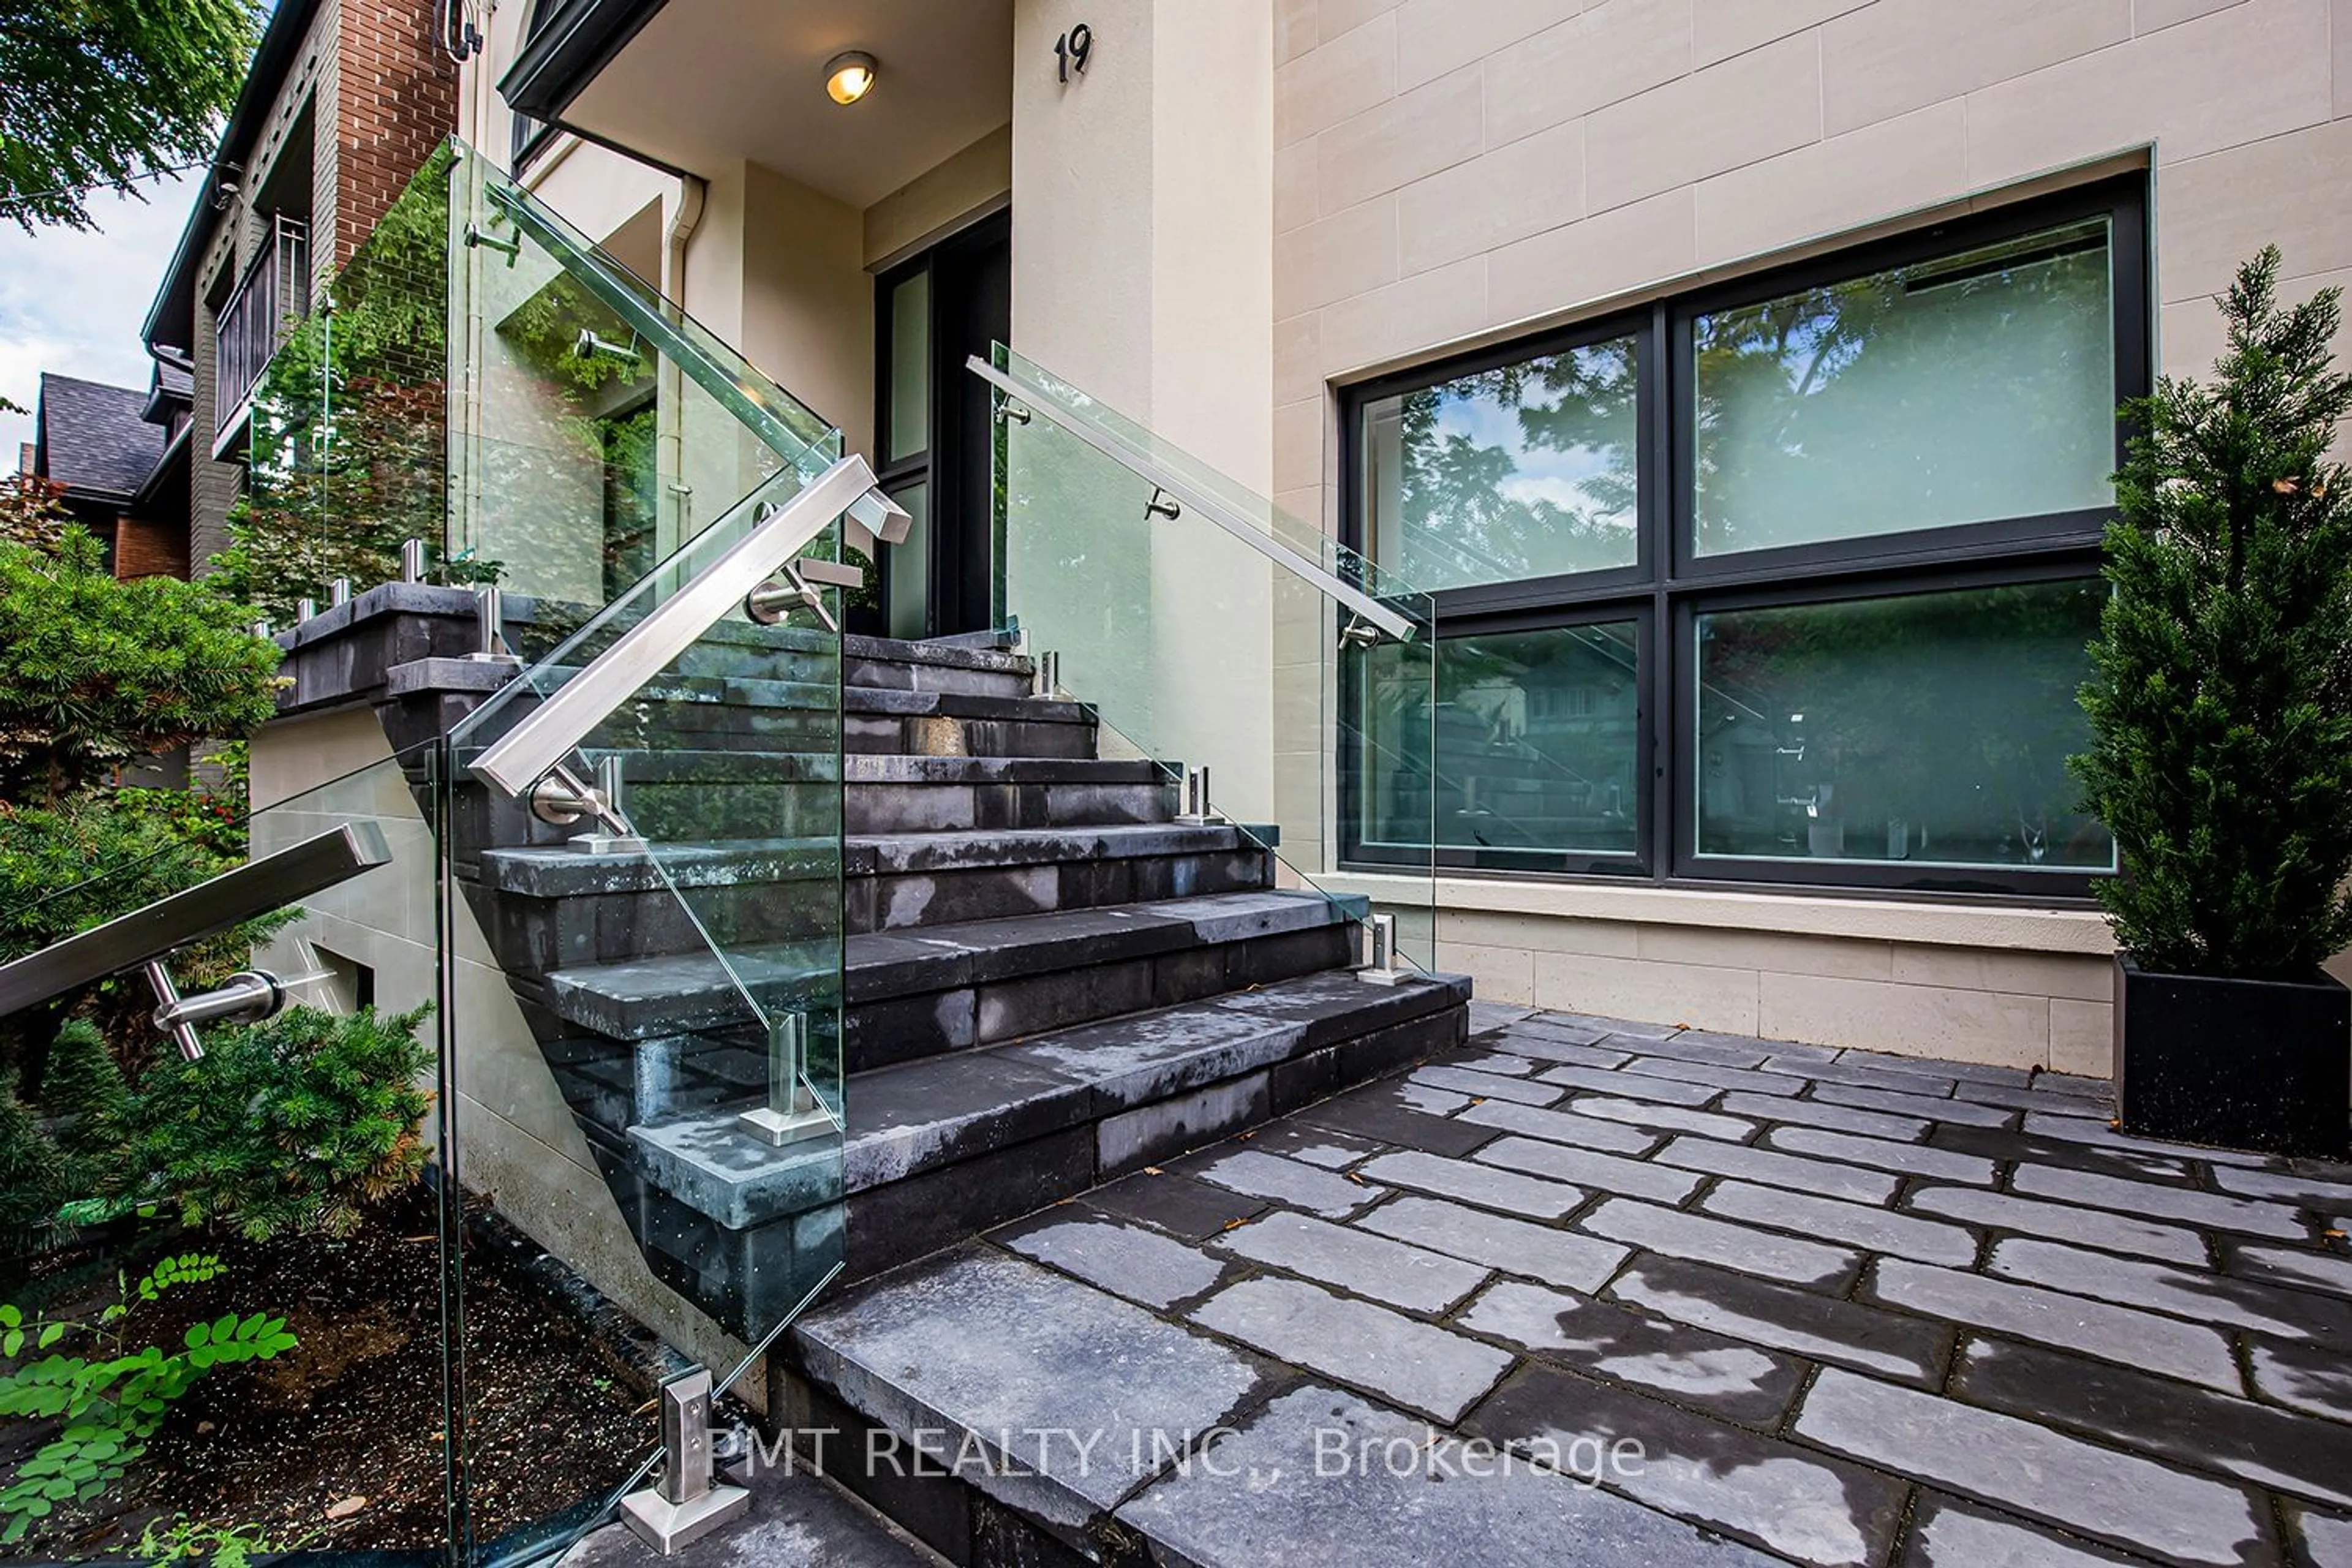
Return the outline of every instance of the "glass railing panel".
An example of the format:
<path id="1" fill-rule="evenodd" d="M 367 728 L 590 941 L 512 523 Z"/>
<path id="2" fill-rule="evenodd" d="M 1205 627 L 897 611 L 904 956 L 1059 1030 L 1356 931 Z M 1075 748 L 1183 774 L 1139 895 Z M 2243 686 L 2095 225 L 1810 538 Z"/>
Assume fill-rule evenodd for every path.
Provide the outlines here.
<path id="1" fill-rule="evenodd" d="M 469 1184 L 554 1256 L 596 1260 L 595 1285 L 626 1313 L 656 1330 L 670 1354 L 709 1366 L 722 1384 L 741 1375 L 762 1348 L 839 1269 L 843 1256 L 841 641 L 806 609 L 768 626 L 736 610 L 713 625 L 578 740 L 562 767 L 597 796 L 544 815 L 490 784 L 476 765 L 562 684 L 543 668 L 518 674 L 503 701 L 454 735 L 448 800 L 460 941 L 482 944 L 460 963 L 454 1004 L 465 1040 L 459 1123 Z M 477 1552 L 492 1560 L 562 1538 L 598 1516 L 602 1494 L 512 1540 L 476 1531 Z M 470 1473 L 477 1489 L 535 1485 L 524 1468 L 477 1454 Z M 591 661 L 609 643 L 593 625 L 558 656 Z"/>
<path id="2" fill-rule="evenodd" d="M 312 756 L 257 770 L 259 808 L 242 820 L 207 801 L 164 851 L 6 913 L 0 963 L 201 885 L 179 908 L 194 917 L 146 943 L 191 935 L 162 959 L 183 1005 L 201 1005 L 221 987 L 274 1016 L 197 1020 L 187 1039 L 156 1026 L 157 991 L 135 965 L 0 1020 L 11 1085 L 0 1106 L 6 1151 L 0 1293 L 0 1553 L 27 1559 L 131 1559 L 304 1549 L 331 1556 L 441 1551 L 455 1494 L 444 1407 L 444 1313 L 458 1226 L 446 1176 L 433 840 L 419 802 L 430 759 L 420 752 L 321 782 Z M 289 901 L 274 879 L 324 841 L 337 864 Z M 568 1376 L 563 1359 L 513 1335 L 514 1352 L 540 1377 Z M 248 917 L 216 935 L 194 934 L 233 915 Z"/>
<path id="3" fill-rule="evenodd" d="M 843 1256 L 841 596 L 837 584 L 814 588 L 817 605 L 744 602 L 758 584 L 804 562 L 862 563 L 845 512 L 871 477 L 842 458 L 841 437 L 488 169 L 471 174 L 451 254 L 478 356 L 452 450 L 452 538 L 501 582 L 503 647 L 518 666 L 453 731 L 446 792 L 456 953 L 453 1004 L 465 1041 L 459 1122 L 469 1185 L 552 1256 L 576 1259 L 606 1299 L 658 1335 L 661 1357 L 706 1364 L 725 1388 L 839 1268 Z M 472 1535 L 477 1558 L 499 1562 L 562 1542 L 612 1503 L 610 1489 L 582 1492 L 525 1530 Z M 477 1491 L 545 1488 L 499 1454 L 475 1453 L 467 1474 Z M 642 1467 L 649 1424 L 613 1438 Z"/>
<path id="4" fill-rule="evenodd" d="M 451 572 L 440 560 L 446 502 L 447 391 L 450 370 L 447 239 L 455 147 L 443 147 L 428 158 L 359 248 L 317 296 L 309 313 L 292 321 L 254 388 L 247 441 L 247 483 L 232 510 L 221 586 L 286 626 L 304 598 L 324 606 L 339 577 L 360 589 L 400 577 L 404 541 L 425 542 L 436 578 L 471 580 L 462 564 Z"/>
<path id="5" fill-rule="evenodd" d="M 778 501 L 841 457 L 840 437 L 824 420 L 481 158 L 466 154 L 458 160 L 447 220 L 450 334 L 465 350 L 450 420 L 448 526 L 450 553 L 537 610 L 511 632 L 540 643 L 517 649 L 530 658 L 757 495 Z"/>
<path id="6" fill-rule="evenodd" d="M 1430 760 L 1435 712 L 1433 603 L 1353 552 L 1291 521 L 1271 534 L 1278 510 L 1196 460 L 1169 461 L 1173 449 L 1061 381 L 1000 350 L 997 367 L 1012 384 L 999 447 L 1006 611 L 1036 653 L 1056 655 L 1061 686 L 1131 748 L 1176 770 L 1206 769 L 1213 811 L 1266 832 L 1286 881 L 1396 916 L 1402 954 L 1418 967 L 1435 968 Z M 1372 825 L 1391 852 L 1361 867 L 1344 862 Z"/>

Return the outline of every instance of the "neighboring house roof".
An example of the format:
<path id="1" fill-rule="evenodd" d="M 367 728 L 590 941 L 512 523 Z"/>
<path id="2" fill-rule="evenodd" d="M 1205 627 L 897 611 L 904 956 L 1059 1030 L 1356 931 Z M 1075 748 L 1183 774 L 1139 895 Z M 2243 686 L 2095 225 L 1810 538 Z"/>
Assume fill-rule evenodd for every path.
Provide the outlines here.
<path id="1" fill-rule="evenodd" d="M 176 248 L 142 328 L 142 340 L 152 348 L 161 344 L 185 350 L 193 347 L 196 274 L 215 215 L 212 197 L 227 170 L 247 163 L 289 72 L 293 68 L 321 0 L 278 0 L 208 169 L 194 185 L 195 199 Z"/>
<path id="2" fill-rule="evenodd" d="M 152 364 L 153 374 L 142 416 L 152 424 L 168 426 L 174 416 L 187 412 L 193 404 L 194 379 L 192 370 L 158 358 Z"/>
<path id="3" fill-rule="evenodd" d="M 36 472 L 66 487 L 68 495 L 127 502 L 146 481 L 166 445 L 163 432 L 144 418 L 147 395 L 138 390 L 46 373 L 41 377 L 36 424 Z"/>

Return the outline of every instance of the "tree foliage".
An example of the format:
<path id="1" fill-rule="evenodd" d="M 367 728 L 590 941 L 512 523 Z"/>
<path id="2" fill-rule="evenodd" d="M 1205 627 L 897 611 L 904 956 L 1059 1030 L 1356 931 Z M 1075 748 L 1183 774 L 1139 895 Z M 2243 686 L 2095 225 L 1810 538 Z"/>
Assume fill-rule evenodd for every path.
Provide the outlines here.
<path id="1" fill-rule="evenodd" d="M 2352 500 L 2346 468 L 2326 457 L 2338 423 L 2352 406 L 2352 379 L 2332 368 L 2341 290 L 2328 289 L 2289 310 L 2277 301 L 2280 252 L 2270 247 L 2242 267 L 2222 304 L 2229 342 L 2210 384 L 2168 377 L 2126 412 L 2141 429 L 2116 481 L 2119 514 L 2107 531 L 2109 600 L 2093 651 L 2096 675 L 2081 693 L 2096 739 L 2074 765 L 2088 802 L 2116 835 L 2123 875 L 2100 889 L 2121 945 L 2146 966 L 2165 972 L 2300 978 L 2352 940 Z"/>
<path id="2" fill-rule="evenodd" d="M 93 187 L 136 191 L 134 181 L 161 170 L 204 162 L 212 154 L 218 122 L 236 99 L 255 42 L 255 7 L 246 0 L 0 0 L 0 212 L 28 230 L 43 225 L 93 227 L 87 197 Z"/>
<path id="3" fill-rule="evenodd" d="M 50 551 L 0 541 L 0 805 L 55 805 L 117 764 L 208 737 L 242 736 L 273 715 L 280 650 L 249 633 L 250 611 L 205 586 L 162 576 L 121 582 L 105 569 L 100 542 L 76 524 L 60 530 Z"/>
<path id="4" fill-rule="evenodd" d="M 122 1177 L 100 1203 L 68 1209 L 77 1221 L 107 1217 L 152 1203 L 169 1206 L 186 1225 L 222 1224 L 257 1239 L 289 1231 L 349 1236 L 361 1224 L 364 1205 L 402 1190 L 420 1175 L 428 1153 L 420 1131 L 433 1097 L 417 1084 L 432 1064 L 432 1051 L 417 1036 L 425 1009 L 383 1016 L 371 1007 L 344 1016 L 296 1006 L 262 1025 L 210 1033 L 201 1062 L 166 1054 L 144 1076 L 120 1110 Z"/>

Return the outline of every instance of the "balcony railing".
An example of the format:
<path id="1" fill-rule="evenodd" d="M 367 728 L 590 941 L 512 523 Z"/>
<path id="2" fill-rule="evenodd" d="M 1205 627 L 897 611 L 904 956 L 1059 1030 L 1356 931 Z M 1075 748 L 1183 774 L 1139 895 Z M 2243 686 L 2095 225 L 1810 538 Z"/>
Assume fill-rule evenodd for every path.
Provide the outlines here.
<path id="1" fill-rule="evenodd" d="M 270 219 L 270 232 L 218 316 L 215 395 L 215 436 L 227 429 L 241 414 L 251 393 L 285 335 L 289 324 L 309 313 L 310 271 L 307 223 L 278 215 Z"/>

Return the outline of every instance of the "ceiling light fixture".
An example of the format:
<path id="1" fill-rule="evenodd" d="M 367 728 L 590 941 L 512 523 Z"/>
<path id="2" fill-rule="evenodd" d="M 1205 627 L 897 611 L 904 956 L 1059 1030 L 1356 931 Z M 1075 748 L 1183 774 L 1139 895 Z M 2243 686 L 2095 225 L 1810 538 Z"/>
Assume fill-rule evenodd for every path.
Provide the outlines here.
<path id="1" fill-rule="evenodd" d="M 862 51 L 848 51 L 836 56 L 826 64 L 826 92 L 835 103 L 845 106 L 857 102 L 871 90 L 877 68 L 874 56 Z"/>

